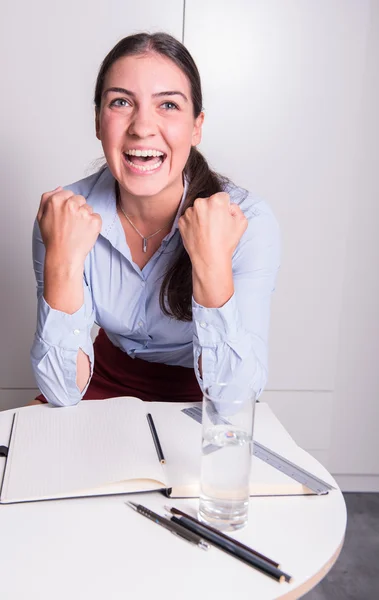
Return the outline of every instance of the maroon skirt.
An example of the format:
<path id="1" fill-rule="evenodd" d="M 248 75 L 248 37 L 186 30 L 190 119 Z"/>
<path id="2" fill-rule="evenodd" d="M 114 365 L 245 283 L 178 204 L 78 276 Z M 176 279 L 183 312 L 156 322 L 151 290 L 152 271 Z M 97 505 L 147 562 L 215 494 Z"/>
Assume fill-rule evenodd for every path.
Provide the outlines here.
<path id="1" fill-rule="evenodd" d="M 134 396 L 146 401 L 183 402 L 202 401 L 202 393 L 198 384 L 193 367 L 189 368 L 149 362 L 136 358 L 132 358 L 127 354 L 112 344 L 102 328 L 94 341 L 94 372 L 83 400 L 94 400 L 122 396 Z M 36 399 L 46 402 L 45 396 L 39 395 Z"/>

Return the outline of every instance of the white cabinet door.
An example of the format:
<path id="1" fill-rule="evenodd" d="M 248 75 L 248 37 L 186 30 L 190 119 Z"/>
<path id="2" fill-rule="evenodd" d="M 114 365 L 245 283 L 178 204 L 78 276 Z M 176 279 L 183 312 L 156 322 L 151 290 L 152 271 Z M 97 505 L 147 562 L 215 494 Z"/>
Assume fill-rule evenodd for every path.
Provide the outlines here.
<path id="1" fill-rule="evenodd" d="M 356 143 L 359 126 L 358 113 L 365 59 L 369 1 L 322 0 L 318 2 L 298 0 L 187 0 L 184 41 L 196 60 L 203 80 L 205 115 L 204 136 L 201 148 L 212 166 L 270 203 L 280 223 L 282 234 L 282 266 L 273 302 L 270 353 L 269 390 L 333 390 L 334 382 L 344 265 L 349 217 L 352 205 L 356 200 L 353 185 L 355 175 Z"/>
<path id="2" fill-rule="evenodd" d="M 329 465 L 333 472 L 351 475 L 361 474 L 362 483 L 359 488 L 379 491 L 379 277 L 379 184 L 378 180 L 379 128 L 378 110 L 379 102 L 379 3 L 373 0 L 370 21 L 370 27 L 367 46 L 367 58 L 361 88 L 362 101 L 359 113 L 360 133 L 357 143 L 356 177 L 353 185 L 354 205 L 350 217 L 350 225 L 344 273 L 344 282 L 340 321 L 340 340 L 335 383 L 330 461 Z M 360 482 L 360 478 L 352 478 L 348 485 L 353 490 L 355 481 Z"/>

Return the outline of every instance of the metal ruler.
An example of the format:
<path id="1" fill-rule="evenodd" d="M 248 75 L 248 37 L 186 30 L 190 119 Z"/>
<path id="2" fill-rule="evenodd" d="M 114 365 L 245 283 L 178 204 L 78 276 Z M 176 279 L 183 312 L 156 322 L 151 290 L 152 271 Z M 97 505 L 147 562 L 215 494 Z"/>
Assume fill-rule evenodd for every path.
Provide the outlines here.
<path id="1" fill-rule="evenodd" d="M 326 494 L 331 490 L 336 488 L 283 457 L 261 444 L 255 441 L 253 444 L 253 455 L 307 487 L 318 495 Z M 182 412 L 189 416 L 199 423 L 202 423 L 202 407 L 183 408 Z M 215 451 L 218 447 L 209 445 L 207 453 Z M 221 419 L 220 422 L 227 423 L 226 419 Z"/>

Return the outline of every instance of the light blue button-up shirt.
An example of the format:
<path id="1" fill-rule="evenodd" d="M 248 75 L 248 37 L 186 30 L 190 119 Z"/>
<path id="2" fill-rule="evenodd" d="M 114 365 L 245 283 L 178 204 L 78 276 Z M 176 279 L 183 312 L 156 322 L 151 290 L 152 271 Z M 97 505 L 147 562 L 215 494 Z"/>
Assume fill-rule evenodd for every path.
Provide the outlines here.
<path id="1" fill-rule="evenodd" d="M 50 308 L 43 296 L 44 287 L 43 278 L 45 251 L 37 221 L 33 233 L 33 256 L 38 298 L 37 328 L 31 352 L 32 367 L 40 390 L 51 404 L 62 406 L 77 404 L 87 389 L 80 391 L 76 383 L 76 357 L 80 348 L 89 356 L 93 373 L 94 355 L 90 330 L 95 322 L 102 327 L 113 344 L 132 356 L 148 361 L 194 368 L 201 386 L 206 387 L 213 381 L 229 381 L 233 378 L 252 386 L 259 396 L 267 380 L 267 350 L 271 293 L 274 289 L 279 263 L 280 246 L 278 225 L 270 209 L 265 202 L 255 199 L 244 190 L 231 184 L 226 190 L 230 195 L 231 202 L 239 204 L 248 220 L 248 226 L 233 255 L 234 294 L 222 308 L 205 308 L 192 301 L 193 322 L 178 321 L 163 314 L 159 304 L 159 295 L 162 279 L 180 242 L 178 223 L 180 212 L 188 186 L 186 182 L 180 207 L 170 233 L 164 238 L 160 247 L 142 270 L 133 261 L 116 208 L 115 181 L 109 169 L 105 169 L 66 187 L 77 195 L 82 195 L 102 219 L 101 233 L 85 261 L 84 278 L 84 305 L 72 315 Z M 199 373 L 197 361 L 202 354 L 202 379 Z"/>

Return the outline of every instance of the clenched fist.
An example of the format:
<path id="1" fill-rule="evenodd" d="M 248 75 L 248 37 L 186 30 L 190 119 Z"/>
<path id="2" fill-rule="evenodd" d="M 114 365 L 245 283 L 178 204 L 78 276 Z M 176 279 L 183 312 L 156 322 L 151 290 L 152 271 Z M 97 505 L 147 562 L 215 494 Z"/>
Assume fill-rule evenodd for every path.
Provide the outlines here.
<path id="1" fill-rule="evenodd" d="M 94 245 L 100 232 L 102 223 L 100 215 L 93 212 L 92 208 L 86 202 L 85 197 L 78 195 L 74 195 L 72 191 L 59 188 L 42 195 L 37 217 L 42 237 L 46 250 L 47 255 L 53 256 L 63 264 L 79 267 L 83 265 L 86 257 Z"/>
<path id="2" fill-rule="evenodd" d="M 180 219 L 178 224 L 184 245 L 190 257 L 193 266 L 200 265 L 209 267 L 219 264 L 225 264 L 231 262 L 232 255 L 247 226 L 248 222 L 238 205 L 230 203 L 229 195 L 224 192 L 219 192 L 208 198 L 196 198 L 193 207 L 188 208 Z"/>
<path id="3" fill-rule="evenodd" d="M 204 307 L 215 308 L 223 306 L 231 297 L 234 292 L 234 286 L 232 270 L 232 256 L 236 247 L 247 227 L 248 222 L 238 205 L 230 204 L 229 194 L 220 191 L 208 198 L 196 198 L 193 207 L 188 208 L 179 220 L 178 224 L 184 245 L 191 260 L 192 268 L 193 295 L 196 302 Z"/>

